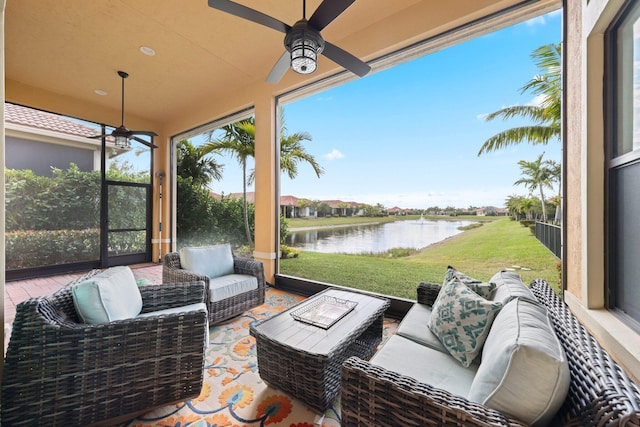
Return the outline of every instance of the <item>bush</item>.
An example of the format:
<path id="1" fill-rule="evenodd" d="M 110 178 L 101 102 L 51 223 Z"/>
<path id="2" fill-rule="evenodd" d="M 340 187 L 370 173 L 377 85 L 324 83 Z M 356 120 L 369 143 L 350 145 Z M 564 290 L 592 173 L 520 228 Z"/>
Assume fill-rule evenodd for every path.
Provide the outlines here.
<path id="1" fill-rule="evenodd" d="M 99 228 L 80 230 L 35 230 L 7 232 L 5 236 L 6 252 L 6 269 L 17 269 L 35 267 L 46 265 L 54 265 L 67 263 L 71 261 L 78 262 L 95 260 L 99 259 L 100 249 Z"/>
<path id="2" fill-rule="evenodd" d="M 531 225 L 535 225 L 536 220 L 520 220 L 521 225 L 525 227 L 530 227 Z"/>

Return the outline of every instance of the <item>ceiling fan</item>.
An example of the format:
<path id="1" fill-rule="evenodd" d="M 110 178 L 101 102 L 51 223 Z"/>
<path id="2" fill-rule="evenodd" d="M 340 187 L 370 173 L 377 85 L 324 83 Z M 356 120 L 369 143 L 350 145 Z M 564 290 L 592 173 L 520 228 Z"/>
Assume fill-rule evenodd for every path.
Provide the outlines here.
<path id="1" fill-rule="evenodd" d="M 155 147 L 153 144 L 141 138 L 139 138 L 135 135 L 156 136 L 158 135 L 152 131 L 135 131 L 127 129 L 124 124 L 124 80 L 128 77 L 128 73 L 121 71 L 117 71 L 118 75 L 122 78 L 121 119 L 121 125 L 113 130 L 111 133 L 93 136 L 89 137 L 96 139 L 110 136 L 114 138 L 116 147 L 121 148 L 131 148 L 131 143 L 130 139 L 133 139 L 147 146 Z"/>
<path id="2" fill-rule="evenodd" d="M 279 31 L 285 34 L 284 42 L 286 50 L 276 63 L 265 80 L 271 83 L 278 83 L 289 67 L 301 74 L 308 74 L 314 72 L 317 66 L 317 54 L 322 54 L 348 70 L 361 77 L 365 75 L 370 71 L 371 67 L 356 57 L 340 48 L 326 41 L 321 37 L 320 32 L 350 6 L 356 0 L 324 0 L 315 11 L 309 20 L 306 19 L 306 0 L 303 0 L 303 18 L 291 26 L 263 13 L 229 0 L 208 0 L 209 7 L 220 10 Z"/>

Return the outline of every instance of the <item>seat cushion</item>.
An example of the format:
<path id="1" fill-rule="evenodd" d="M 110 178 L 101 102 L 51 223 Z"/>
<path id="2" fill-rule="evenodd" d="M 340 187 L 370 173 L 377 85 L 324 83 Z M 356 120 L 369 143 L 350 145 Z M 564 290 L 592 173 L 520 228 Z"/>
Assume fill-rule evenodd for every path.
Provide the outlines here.
<path id="1" fill-rule="evenodd" d="M 432 312 L 431 307 L 427 305 L 415 303 L 405 316 L 397 329 L 396 334 L 421 344 L 442 352 L 448 355 L 448 352 L 435 334 L 427 327 Z"/>
<path id="2" fill-rule="evenodd" d="M 485 282 L 475 279 L 457 270 L 453 266 L 448 266 L 444 281 L 443 286 L 453 279 L 457 279 L 479 295 L 486 299 L 491 299 L 496 288 L 496 284 L 491 281 Z"/>
<path id="3" fill-rule="evenodd" d="M 250 291 L 257 289 L 258 285 L 257 279 L 255 276 L 240 274 L 230 274 L 223 276 L 217 277 L 210 280 L 209 289 L 211 302 L 221 301 L 228 298 Z"/>
<path id="4" fill-rule="evenodd" d="M 497 313 L 502 307 L 501 303 L 487 300 L 474 292 L 456 278 L 443 286 L 432 308 L 432 314 L 428 324 L 429 329 L 437 336 L 449 353 L 465 367 L 469 366 L 480 352 L 491 327 L 493 320 Z"/>
<path id="5" fill-rule="evenodd" d="M 492 300 L 500 302 L 504 305 L 516 298 L 523 298 L 535 302 L 537 301 L 527 285 L 523 284 L 521 277 L 517 273 L 508 271 L 500 271 L 489 280 L 497 285 Z"/>
<path id="6" fill-rule="evenodd" d="M 72 286 L 72 295 L 74 304 L 79 317 L 84 323 L 96 324 L 136 317 L 142 310 L 142 298 L 134 276 L 130 268 L 125 266 L 110 268 L 86 280 Z"/>
<path id="7" fill-rule="evenodd" d="M 467 368 L 462 366 L 448 354 L 421 345 L 401 336 L 393 335 L 371 359 L 370 363 L 412 378 L 440 389 L 446 390 L 455 395 L 466 396 L 473 380 L 477 367 L 476 363 Z"/>
<path id="8" fill-rule="evenodd" d="M 182 306 L 174 307 L 169 308 L 140 314 L 141 315 L 136 316 L 140 318 L 166 315 L 173 315 L 186 312 L 193 311 L 203 310 L 207 313 L 207 306 L 203 303 L 195 303 Z M 210 344 L 209 330 L 208 323 L 208 316 L 206 316 L 206 323 L 207 321 L 205 341 L 204 344 L 207 349 Z"/>
<path id="9" fill-rule="evenodd" d="M 234 264 L 233 255 L 229 244 L 222 244 L 213 246 L 199 247 L 186 247 L 179 250 L 181 268 L 192 271 L 210 278 L 214 278 L 234 273 Z"/>
<path id="10" fill-rule="evenodd" d="M 564 350 L 556 335 L 545 308 L 529 300 L 518 298 L 506 304 L 496 318 L 484 346 L 481 363 L 468 395 L 469 400 L 478 402 L 532 425 L 546 425 L 564 402 L 568 391 L 570 380 L 569 370 Z"/>

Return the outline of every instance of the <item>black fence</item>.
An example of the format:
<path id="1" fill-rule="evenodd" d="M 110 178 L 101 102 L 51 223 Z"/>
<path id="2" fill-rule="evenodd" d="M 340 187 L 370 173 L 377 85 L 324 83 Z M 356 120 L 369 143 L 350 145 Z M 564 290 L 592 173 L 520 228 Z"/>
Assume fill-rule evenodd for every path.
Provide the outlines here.
<path id="1" fill-rule="evenodd" d="M 557 258 L 561 259 L 562 247 L 562 228 L 559 226 L 547 223 L 537 222 L 536 220 L 535 227 L 535 235 L 538 240 L 554 254 Z"/>

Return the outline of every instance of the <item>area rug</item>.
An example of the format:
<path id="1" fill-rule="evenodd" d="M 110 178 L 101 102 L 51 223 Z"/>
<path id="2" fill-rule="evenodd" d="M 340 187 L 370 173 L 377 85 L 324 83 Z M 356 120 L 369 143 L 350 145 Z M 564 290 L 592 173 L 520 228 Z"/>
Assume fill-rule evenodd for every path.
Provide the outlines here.
<path id="1" fill-rule="evenodd" d="M 162 427 L 267 426 L 312 427 L 319 418 L 315 412 L 300 401 L 280 390 L 269 387 L 260 378 L 256 358 L 256 347 L 254 338 L 249 335 L 249 326 L 253 323 L 270 317 L 301 301 L 303 297 L 268 288 L 265 303 L 226 323 L 210 328 L 210 344 L 206 353 L 204 384 L 201 394 L 195 399 L 157 409 L 123 425 L 134 427 Z M 339 396 L 325 413 L 321 426 L 332 427 L 340 426 L 340 401 Z M 398 321 L 385 319 L 383 342 L 397 329 Z"/>

